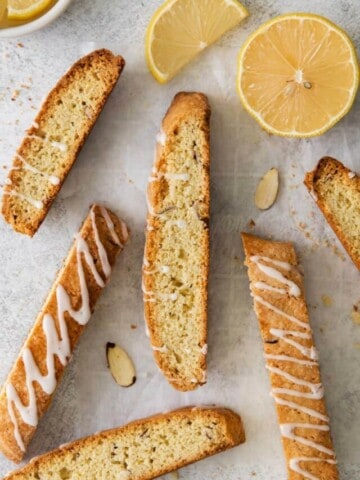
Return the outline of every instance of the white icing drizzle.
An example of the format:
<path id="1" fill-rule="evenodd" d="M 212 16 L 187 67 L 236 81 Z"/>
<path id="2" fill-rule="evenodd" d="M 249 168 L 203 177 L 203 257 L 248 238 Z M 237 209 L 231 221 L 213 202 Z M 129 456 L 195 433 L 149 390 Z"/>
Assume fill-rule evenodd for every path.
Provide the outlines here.
<path id="1" fill-rule="evenodd" d="M 355 177 L 356 175 L 354 172 L 350 171 L 348 173 L 348 177 L 351 179 Z"/>
<path id="2" fill-rule="evenodd" d="M 93 208 L 90 213 L 90 214 L 95 241 L 97 248 L 102 267 L 102 269 L 107 279 L 110 276 L 111 272 L 111 267 L 108 258 L 106 250 L 103 244 L 100 239 L 98 230 L 96 224 L 95 213 Z"/>
<path id="3" fill-rule="evenodd" d="M 272 360 L 281 361 L 285 361 L 299 364 L 300 365 L 313 366 L 317 366 L 317 362 L 316 361 L 308 360 L 303 360 L 290 356 L 286 355 L 282 355 L 264 354 L 265 359 Z"/>
<path id="4" fill-rule="evenodd" d="M 288 286 L 289 288 L 289 294 L 298 298 L 301 294 L 301 290 L 296 283 L 288 279 L 278 270 L 272 267 L 263 264 L 262 261 L 266 261 L 266 262 L 279 267 L 287 271 L 290 271 L 292 267 L 289 263 L 283 262 L 277 260 L 273 260 L 268 257 L 255 255 L 250 257 L 250 260 L 257 265 L 258 269 L 264 273 L 271 278 L 275 279 L 275 280 Z"/>
<path id="5" fill-rule="evenodd" d="M 145 295 L 151 297 L 149 298 L 145 298 L 144 301 L 147 302 L 156 302 L 156 299 L 165 300 L 176 301 L 178 298 L 178 294 L 177 292 L 171 293 L 158 293 L 146 290 L 144 283 L 142 283 L 142 290 L 144 294 Z"/>
<path id="6" fill-rule="evenodd" d="M 161 265 L 158 267 L 151 270 L 148 270 L 144 267 L 149 266 L 149 263 L 147 261 L 148 265 L 145 265 L 145 261 L 143 265 L 144 266 L 143 271 L 144 275 L 150 275 L 154 274 L 158 272 L 165 274 L 169 274 L 170 272 L 170 267 L 165 265 Z"/>
<path id="7" fill-rule="evenodd" d="M 42 141 L 45 143 L 49 144 L 53 147 L 65 153 L 68 149 L 68 147 L 65 143 L 49 140 L 45 137 L 42 137 L 38 135 L 34 134 L 29 134 L 25 136 L 27 137 L 25 138 L 36 139 Z"/>
<path id="8" fill-rule="evenodd" d="M 295 434 L 294 430 L 297 428 L 322 431 L 328 432 L 330 429 L 328 425 L 319 425 L 307 423 L 288 423 L 286 424 L 281 424 L 280 427 L 281 433 L 283 437 L 291 439 L 317 450 L 321 452 L 331 456 L 334 454 L 333 450 L 323 446 L 318 443 L 303 437 Z"/>
<path id="9" fill-rule="evenodd" d="M 152 345 L 152 349 L 155 351 L 157 351 L 161 353 L 166 353 L 168 350 L 167 346 L 165 345 L 161 347 L 159 347 Z"/>
<path id="10" fill-rule="evenodd" d="M 318 400 L 323 398 L 324 394 L 323 388 L 321 383 L 316 384 L 298 378 L 290 374 L 279 368 L 268 365 L 265 367 L 271 372 L 286 379 L 287 380 L 297 385 L 302 386 L 308 387 L 311 393 L 306 393 L 294 390 L 285 389 L 281 388 L 277 388 L 273 389 L 273 393 L 285 393 L 284 390 L 291 392 L 290 395 L 313 399 Z"/>
<path id="11" fill-rule="evenodd" d="M 55 186 L 60 184 L 60 178 L 54 175 L 50 175 L 44 172 L 29 164 L 22 156 L 17 153 L 15 155 L 23 164 L 25 169 L 32 172 L 33 173 L 40 175 L 48 180 L 51 184 Z"/>
<path id="12" fill-rule="evenodd" d="M 78 279 L 80 285 L 81 307 L 76 311 L 72 306 L 72 302 L 68 293 L 62 285 L 58 284 L 56 288 L 58 333 L 54 317 L 48 313 L 44 314 L 42 325 L 46 340 L 46 374 L 42 374 L 30 349 L 24 346 L 21 353 L 21 357 L 24 365 L 26 387 L 28 395 L 27 405 L 23 404 L 14 386 L 10 383 L 6 384 L 7 403 L 9 415 L 14 427 L 14 436 L 20 449 L 25 452 L 25 446 L 19 430 L 19 425 L 14 409 L 14 405 L 25 424 L 36 427 L 38 423 L 37 401 L 34 386 L 34 382 L 38 383 L 47 395 L 51 395 L 55 390 L 57 382 L 56 378 L 55 357 L 57 357 L 63 366 L 67 364 L 71 355 L 70 340 L 65 315 L 66 311 L 79 325 L 86 325 L 90 318 L 91 314 L 89 293 L 86 281 L 82 258 L 83 256 L 96 282 L 100 287 L 104 287 L 105 283 L 96 269 L 95 262 L 90 252 L 87 242 L 78 233 L 75 237 L 76 246 L 77 268 Z M 110 276 L 111 270 L 106 251 L 100 239 L 95 220 L 94 207 L 90 212 L 95 240 L 101 264 L 106 278 Z"/>
<path id="13" fill-rule="evenodd" d="M 289 465 L 290 469 L 299 474 L 304 476 L 305 479 L 310 480 L 320 480 L 319 477 L 313 475 L 307 471 L 301 468 L 299 465 L 300 462 L 316 462 L 327 463 L 333 465 L 337 464 L 336 460 L 330 459 L 325 459 L 314 457 L 298 457 L 300 458 L 295 458 L 290 460 Z"/>
<path id="14" fill-rule="evenodd" d="M 306 330 L 310 330 L 310 326 L 305 322 L 301 321 L 295 317 L 291 315 L 287 314 L 281 310 L 265 300 L 261 297 L 257 295 L 253 295 L 254 300 L 258 303 L 262 304 L 263 305 L 277 314 L 283 317 Z"/>
<path id="15" fill-rule="evenodd" d="M 14 190 L 9 190 L 11 191 L 5 191 L 4 190 L 3 195 L 15 196 L 21 199 L 26 201 L 33 206 L 38 209 L 42 209 L 44 206 L 43 202 L 39 200 L 37 200 L 29 196 L 23 194 Z"/>
<path id="16" fill-rule="evenodd" d="M 179 220 L 173 220 L 169 221 L 169 224 L 174 225 L 179 228 L 182 229 L 188 228 L 187 227 L 187 222 L 181 219 L 177 219 Z"/>
<path id="17" fill-rule="evenodd" d="M 160 267 L 159 265 L 159 271 L 162 273 L 166 274 L 170 273 L 170 267 L 165 265 L 161 265 Z"/>
<path id="18" fill-rule="evenodd" d="M 274 399 L 276 403 L 302 412 L 308 415 L 328 423 L 329 417 L 326 415 L 320 413 L 316 410 L 298 404 L 298 403 L 286 400 L 282 398 L 277 396 L 271 392 L 271 395 Z"/>
<path id="19" fill-rule="evenodd" d="M 201 349 L 201 352 L 203 355 L 207 355 L 208 351 L 208 345 L 206 344 L 205 343 Z"/>
<path id="20" fill-rule="evenodd" d="M 113 239 L 114 243 L 122 248 L 123 248 L 123 245 L 120 240 L 115 230 L 113 221 L 112 221 L 110 216 L 107 210 L 102 206 L 100 206 L 101 215 L 102 215 L 106 223 L 108 229 Z M 128 237 L 128 231 L 126 226 L 123 221 L 122 223 L 121 221 L 122 236 L 123 236 L 125 242 L 127 241 Z"/>
<path id="21" fill-rule="evenodd" d="M 33 127 L 37 129 L 39 128 L 39 126 L 38 122 L 34 121 L 33 120 L 32 125 Z"/>
<path id="22" fill-rule="evenodd" d="M 295 429 L 300 428 L 311 430 L 329 432 L 329 418 L 315 409 L 303 406 L 295 401 L 284 399 L 281 395 L 287 395 L 294 398 L 303 398 L 316 401 L 323 399 L 324 393 L 322 384 L 310 382 L 299 378 L 276 366 L 271 365 L 267 362 L 266 368 L 273 374 L 282 377 L 292 384 L 307 388 L 308 392 L 301 389 L 272 387 L 271 394 L 277 404 L 296 410 L 325 423 L 320 425 L 309 423 L 288 423 L 280 424 L 280 429 L 282 436 L 335 458 L 334 451 L 311 439 L 295 434 Z M 307 347 L 293 338 L 311 341 L 312 337 L 309 324 L 283 311 L 270 303 L 260 296 L 252 293 L 254 301 L 261 304 L 281 317 L 302 328 L 306 332 L 295 330 L 287 330 L 276 328 L 269 328 L 270 334 L 297 349 L 305 358 L 299 358 L 281 354 L 277 355 L 265 354 L 265 359 L 269 361 L 288 362 L 311 367 L 317 366 L 318 355 L 314 346 Z M 290 271 L 292 266 L 285 262 L 280 262 L 267 257 L 254 255 L 250 257 L 260 270 L 268 276 L 289 287 L 289 294 L 298 297 L 302 294 L 298 285 L 287 278 L 273 266 L 277 266 L 286 271 Z M 332 464 L 336 463 L 335 459 L 325 459 L 317 457 L 299 457 L 289 459 L 289 468 L 309 480 L 321 480 L 317 477 L 299 467 L 299 462 L 320 462 Z M 282 288 L 276 288 L 264 282 L 254 282 L 251 287 L 260 290 L 275 292 L 285 296 L 288 292 Z M 259 262 L 271 263 L 271 267 Z"/>
<path id="23" fill-rule="evenodd" d="M 167 138 L 166 134 L 162 128 L 161 127 L 160 132 L 157 133 L 156 138 L 156 142 L 161 145 L 164 146 L 165 146 Z"/>
<path id="24" fill-rule="evenodd" d="M 11 179 L 7 178 L 6 180 L 5 178 L 5 184 L 10 185 L 12 185 L 12 183 Z"/>
<path id="25" fill-rule="evenodd" d="M 314 360 L 318 360 L 318 355 L 315 347 L 306 347 L 298 342 L 288 337 L 289 336 L 297 337 L 302 339 L 306 339 L 310 340 L 312 338 L 310 334 L 300 332 L 291 330 L 285 330 L 270 328 L 270 332 L 273 336 L 277 337 L 287 343 L 291 345 L 302 353 L 306 357 Z"/>
<path id="26" fill-rule="evenodd" d="M 265 290 L 278 293 L 281 294 L 285 294 L 287 293 L 285 289 L 279 288 L 274 287 L 267 284 L 263 282 L 259 281 L 254 283 L 254 287 L 261 290 Z"/>

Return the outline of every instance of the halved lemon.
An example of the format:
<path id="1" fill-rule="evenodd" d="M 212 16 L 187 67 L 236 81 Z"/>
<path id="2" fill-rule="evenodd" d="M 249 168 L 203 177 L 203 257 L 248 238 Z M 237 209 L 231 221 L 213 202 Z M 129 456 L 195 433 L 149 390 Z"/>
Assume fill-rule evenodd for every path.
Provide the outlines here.
<path id="1" fill-rule="evenodd" d="M 53 3 L 53 0 L 8 0 L 8 18 L 12 20 L 25 20 L 30 19 L 37 15 L 41 13 Z"/>
<path id="2" fill-rule="evenodd" d="M 147 29 L 146 38 L 146 59 L 150 70 L 154 77 L 161 83 L 165 83 L 175 76 L 180 70 L 205 48 L 219 39 L 223 34 L 237 25 L 248 16 L 248 11 L 238 0 L 167 0 L 154 14 Z"/>
<path id="3" fill-rule="evenodd" d="M 311 137 L 324 133 L 342 118 L 351 108 L 358 88 L 359 78 L 359 68 L 355 50 L 351 40 L 345 32 L 327 19 L 316 15 L 305 13 L 294 13 L 277 17 L 258 28 L 249 38 L 240 51 L 238 66 L 238 89 L 241 100 L 245 108 L 269 133 L 292 137 Z"/>

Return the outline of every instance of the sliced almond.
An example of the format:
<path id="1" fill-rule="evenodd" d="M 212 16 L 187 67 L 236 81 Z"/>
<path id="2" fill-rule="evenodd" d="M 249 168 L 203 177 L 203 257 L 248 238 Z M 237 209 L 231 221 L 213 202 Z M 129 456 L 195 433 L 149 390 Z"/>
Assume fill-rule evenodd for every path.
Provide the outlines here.
<path id="1" fill-rule="evenodd" d="M 255 197 L 255 204 L 259 209 L 264 210 L 269 209 L 274 203 L 276 199 L 278 191 L 279 185 L 279 174 L 277 168 L 272 168 L 263 176 L 258 185 L 256 190 Z"/>
<path id="2" fill-rule="evenodd" d="M 113 343 L 108 342 L 106 346 L 106 351 L 108 366 L 112 375 L 114 379 L 119 385 L 124 387 L 128 387 L 134 384 L 136 380 L 136 373 L 134 365 L 131 359 L 125 351 L 119 346 Z"/>

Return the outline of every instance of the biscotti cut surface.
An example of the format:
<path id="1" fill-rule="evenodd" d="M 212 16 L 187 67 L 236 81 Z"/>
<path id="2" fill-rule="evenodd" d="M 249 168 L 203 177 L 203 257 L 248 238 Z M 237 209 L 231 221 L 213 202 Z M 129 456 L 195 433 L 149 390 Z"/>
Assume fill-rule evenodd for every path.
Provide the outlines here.
<path id="1" fill-rule="evenodd" d="M 128 237 L 128 232 L 125 224 L 111 212 L 103 207 L 95 205 L 91 209 L 68 255 L 40 312 L 0 393 L 0 450 L 10 459 L 16 462 L 21 460 L 41 418 L 49 406 L 58 383 L 77 343 L 89 319 L 102 290 L 109 278 L 117 255 L 122 249 Z"/>
<path id="2" fill-rule="evenodd" d="M 7 480 L 97 480 L 101 479 L 112 480 L 149 480 L 193 462 L 235 446 L 245 441 L 245 435 L 240 417 L 229 409 L 197 407 L 183 409 L 137 421 L 116 429 L 105 431 L 70 444 L 33 460 L 30 464 L 6 477 Z"/>
<path id="3" fill-rule="evenodd" d="M 306 186 L 311 193 L 326 219 L 340 240 L 352 259 L 356 266 L 360 269 L 360 177 L 346 167 L 340 162 L 330 157 L 324 157 L 319 162 L 314 171 L 307 173 L 304 182 Z"/>
<path id="4" fill-rule="evenodd" d="M 272 396 L 275 400 L 286 460 L 289 480 L 309 479 L 314 480 L 338 480 L 338 474 L 320 375 L 317 352 L 314 345 L 304 293 L 302 277 L 297 268 L 297 258 L 292 244 L 268 241 L 248 234 L 242 234 L 250 283 L 251 294 L 254 300 L 254 308 L 258 318 L 264 347 L 266 366 L 270 374 Z"/>
<path id="5" fill-rule="evenodd" d="M 157 149 L 155 162 L 148 188 L 148 215 L 143 272 L 143 287 L 146 319 L 155 359 L 169 382 L 177 389 L 185 391 L 192 390 L 206 382 L 207 287 L 209 260 L 209 128 L 210 108 L 206 97 L 199 93 L 179 93 L 175 97 L 163 121 L 161 131 L 157 138 Z"/>
<path id="6" fill-rule="evenodd" d="M 39 112 L 17 151 L 4 190 L 2 204 L 2 212 L 5 219 L 16 231 L 33 236 L 36 232 L 47 214 L 53 201 L 75 161 L 80 150 L 106 102 L 120 75 L 125 63 L 122 57 L 113 55 L 110 51 L 104 49 L 95 51 L 76 62 L 48 95 Z"/>

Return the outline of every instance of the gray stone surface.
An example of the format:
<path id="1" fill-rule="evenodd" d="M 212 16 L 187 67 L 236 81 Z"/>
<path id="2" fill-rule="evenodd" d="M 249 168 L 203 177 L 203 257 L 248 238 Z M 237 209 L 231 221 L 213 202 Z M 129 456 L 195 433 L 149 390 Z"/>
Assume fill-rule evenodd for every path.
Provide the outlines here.
<path id="1" fill-rule="evenodd" d="M 235 83 L 237 52 L 249 33 L 261 23 L 279 13 L 309 10 L 326 15 L 344 27 L 359 46 L 360 4 L 354 0 L 260 0 L 246 1 L 252 17 L 201 56 L 167 86 L 158 85 L 147 71 L 143 53 L 144 33 L 148 20 L 160 1 L 92 0 L 75 0 L 65 14 L 47 29 L 27 37 L 0 42 L 0 164 L 9 165 L 14 151 L 35 114 L 42 98 L 66 69 L 81 55 L 96 47 L 107 47 L 123 55 L 128 62 L 124 73 L 41 229 L 32 240 L 15 233 L 0 221 L 0 384 L 4 380 L 68 250 L 72 237 L 93 201 L 102 201 L 124 217 L 132 231 L 132 239 L 113 272 L 113 276 L 83 337 L 50 409 L 41 423 L 30 449 L 27 459 L 78 437 L 149 414 L 188 404 L 217 403 L 232 407 L 242 414 L 247 432 L 247 444 L 183 470 L 179 476 L 184 479 L 285 480 L 286 474 L 273 402 L 269 396 L 269 383 L 264 367 L 258 326 L 252 308 L 239 234 L 253 218 L 256 224 L 254 232 L 281 240 L 294 241 L 302 262 L 312 323 L 320 356 L 324 383 L 342 480 L 360 479 L 360 348 L 360 327 L 352 323 L 350 316 L 353 304 L 359 301 L 359 274 L 337 241 L 302 185 L 303 174 L 325 153 L 340 158 L 354 170 L 360 171 L 358 126 L 360 118 L 359 101 L 345 119 L 324 136 L 310 140 L 289 140 L 266 135 L 243 110 L 237 97 Z M 144 330 L 140 272 L 142 259 L 146 205 L 144 191 L 153 160 L 154 139 L 162 117 L 173 95 L 180 90 L 202 90 L 209 95 L 212 106 L 212 244 L 211 257 L 208 384 L 196 392 L 184 394 L 171 389 L 156 368 Z M 126 347 L 138 368 L 138 380 L 132 388 L 122 389 L 115 384 L 106 368 L 105 343 L 110 339 Z M 280 169 L 281 187 L 277 203 L 270 211 L 259 213 L 253 205 L 253 193 L 259 178 L 272 165 Z M 13 468 L 12 463 L 0 458 L 0 475 Z M 331 296 L 332 306 L 323 305 L 322 295 Z M 20 90 L 17 99 L 10 101 L 13 90 Z"/>

